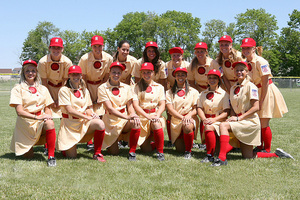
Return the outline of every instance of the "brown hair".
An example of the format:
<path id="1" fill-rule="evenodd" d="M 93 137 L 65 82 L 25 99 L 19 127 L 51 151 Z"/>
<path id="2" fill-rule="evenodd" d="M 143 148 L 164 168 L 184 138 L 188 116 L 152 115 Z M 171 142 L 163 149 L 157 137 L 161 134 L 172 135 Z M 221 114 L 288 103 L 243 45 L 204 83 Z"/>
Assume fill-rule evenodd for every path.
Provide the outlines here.
<path id="1" fill-rule="evenodd" d="M 127 43 L 128 44 L 130 45 L 128 41 L 127 40 L 123 40 L 118 43 L 118 47 L 121 48 L 123 44 Z M 113 56 L 113 62 L 117 61 L 119 53 L 119 51 L 116 51 L 114 55 Z"/>
<path id="2" fill-rule="evenodd" d="M 83 94 L 85 97 L 86 86 L 85 82 L 82 78 L 80 81 L 80 85 L 82 89 Z M 66 82 L 65 86 L 71 89 L 73 89 L 73 88 L 70 83 L 70 77 Z"/>
<path id="3" fill-rule="evenodd" d="M 229 60 L 232 64 L 233 63 L 237 60 L 237 50 L 233 48 L 231 48 L 231 50 L 229 54 Z M 216 59 L 217 62 L 221 67 L 223 63 L 223 54 L 220 50 L 219 52 Z"/>
<path id="4" fill-rule="evenodd" d="M 146 99 L 145 98 L 145 92 L 147 88 L 149 85 L 149 83 L 148 85 L 142 77 L 137 83 L 139 93 L 138 94 L 138 98 L 142 100 Z"/>
<path id="5" fill-rule="evenodd" d="M 153 47 L 155 51 L 156 55 L 156 57 L 151 61 L 152 65 L 153 63 L 154 69 L 155 74 L 157 74 L 161 65 L 160 53 L 159 52 L 157 47 Z M 147 54 L 147 48 L 149 47 L 145 48 L 143 52 L 143 56 L 144 62 L 150 62 L 148 57 Z"/>
<path id="6" fill-rule="evenodd" d="M 192 59 L 191 66 L 191 71 L 192 71 L 197 67 L 199 63 L 197 57 L 196 56 Z M 209 58 L 210 57 L 208 53 L 208 51 L 206 48 L 206 58 Z"/>
<path id="7" fill-rule="evenodd" d="M 263 48 L 262 46 L 257 46 L 259 47 L 255 47 L 255 49 L 257 53 L 258 56 L 262 56 Z M 244 58 L 246 58 L 242 53 L 242 58 L 246 59 Z"/>
<path id="8" fill-rule="evenodd" d="M 174 97 L 176 92 L 178 88 L 176 79 L 175 82 L 171 89 L 173 96 Z M 189 91 L 189 84 L 187 78 L 185 81 L 185 89 L 186 93 L 185 91 L 185 97 Z"/>

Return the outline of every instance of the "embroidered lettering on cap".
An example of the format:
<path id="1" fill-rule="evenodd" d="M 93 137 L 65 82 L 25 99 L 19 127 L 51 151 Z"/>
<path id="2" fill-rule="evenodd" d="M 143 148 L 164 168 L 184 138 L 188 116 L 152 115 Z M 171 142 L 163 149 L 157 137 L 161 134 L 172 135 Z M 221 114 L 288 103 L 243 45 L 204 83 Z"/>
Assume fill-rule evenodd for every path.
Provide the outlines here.
<path id="1" fill-rule="evenodd" d="M 147 66 L 147 63 L 145 63 L 145 66 Z"/>
<path id="2" fill-rule="evenodd" d="M 32 62 L 29 58 L 28 62 Z"/>
<path id="3" fill-rule="evenodd" d="M 223 38 L 226 38 L 226 36 L 223 36 Z"/>
<path id="4" fill-rule="evenodd" d="M 200 42 L 199 45 L 202 45 L 202 42 Z"/>
<path id="5" fill-rule="evenodd" d="M 246 39 L 245 42 L 248 42 L 248 39 Z"/>
<path id="6" fill-rule="evenodd" d="M 153 42 L 150 42 L 150 44 L 153 44 Z"/>
<path id="7" fill-rule="evenodd" d="M 56 39 L 55 42 L 58 42 L 58 39 Z"/>
<path id="8" fill-rule="evenodd" d="M 95 37 L 95 40 L 98 40 L 98 37 Z"/>

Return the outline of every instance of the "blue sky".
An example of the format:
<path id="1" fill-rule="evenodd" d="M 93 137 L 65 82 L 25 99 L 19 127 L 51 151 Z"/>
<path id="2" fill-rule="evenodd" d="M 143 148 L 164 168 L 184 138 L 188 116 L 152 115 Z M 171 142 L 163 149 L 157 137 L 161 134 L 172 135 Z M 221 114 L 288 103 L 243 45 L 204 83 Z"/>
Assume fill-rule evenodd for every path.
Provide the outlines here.
<path id="1" fill-rule="evenodd" d="M 227 23 L 235 22 L 235 16 L 240 13 L 244 13 L 248 9 L 256 9 L 263 8 L 269 13 L 276 16 L 277 22 L 279 28 L 286 27 L 289 20 L 288 14 L 291 14 L 294 9 L 300 10 L 300 0 L 257 0 L 248 1 L 238 0 L 227 1 L 215 0 L 208 1 L 194 0 L 164 0 L 158 0 L 146 1 L 138 0 L 128 1 L 113 0 L 109 1 L 93 0 L 54 0 L 50 1 L 36 0 L 28 0 L 24 1 L 11 0 L 9 1 L 1 1 L 0 24 L 0 41 L 1 45 L 0 52 L 0 60 L 1 58 L 0 68 L 9 68 L 20 67 L 18 58 L 22 51 L 23 43 L 28 35 L 28 32 L 36 27 L 39 21 L 50 21 L 61 30 L 71 30 L 81 32 L 84 30 L 90 31 L 99 30 L 105 30 L 108 28 L 113 28 L 122 20 L 122 16 L 129 12 L 145 12 L 149 11 L 161 14 L 169 10 L 173 10 L 192 13 L 193 17 L 197 17 L 201 19 L 202 31 L 204 27 L 204 23 L 212 19 L 220 19 Z"/>

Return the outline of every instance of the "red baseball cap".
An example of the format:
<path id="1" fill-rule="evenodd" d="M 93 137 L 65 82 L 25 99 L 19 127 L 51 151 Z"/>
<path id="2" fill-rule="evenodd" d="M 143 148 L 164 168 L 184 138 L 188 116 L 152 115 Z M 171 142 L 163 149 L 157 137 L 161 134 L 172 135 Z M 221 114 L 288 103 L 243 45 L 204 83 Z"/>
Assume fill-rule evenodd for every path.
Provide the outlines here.
<path id="1" fill-rule="evenodd" d="M 59 37 L 54 37 L 50 40 L 50 44 L 49 47 L 55 46 L 60 47 L 64 48 L 63 47 L 63 40 Z"/>
<path id="2" fill-rule="evenodd" d="M 197 49 L 202 48 L 207 50 L 207 48 L 208 48 L 206 43 L 204 42 L 200 42 L 196 44 L 194 49 Z"/>
<path id="3" fill-rule="evenodd" d="M 183 54 L 184 52 L 184 50 L 180 47 L 174 47 L 169 50 L 169 54 L 178 53 Z"/>
<path id="4" fill-rule="evenodd" d="M 232 43 L 232 39 L 229 35 L 226 35 L 222 36 L 218 42 L 220 43 L 222 41 L 227 41 L 231 43 Z"/>
<path id="5" fill-rule="evenodd" d="M 221 74 L 219 70 L 213 69 L 209 71 L 207 75 L 215 75 L 219 77 L 220 78 L 221 78 Z"/>
<path id="6" fill-rule="evenodd" d="M 103 45 L 104 43 L 104 41 L 103 37 L 98 35 L 94 35 L 91 40 L 91 46 L 96 45 Z"/>
<path id="7" fill-rule="evenodd" d="M 250 72 L 252 70 L 252 66 L 246 62 L 244 61 L 237 61 L 239 62 L 234 62 L 232 65 L 232 66 L 234 69 L 237 64 L 241 64 L 245 65 L 248 69 Z"/>
<path id="8" fill-rule="evenodd" d="M 256 43 L 254 39 L 252 38 L 246 38 L 242 40 L 242 45 L 239 47 L 256 47 Z"/>
<path id="9" fill-rule="evenodd" d="M 74 65 L 70 67 L 68 71 L 68 74 L 75 73 L 77 73 L 82 74 L 82 70 L 80 66 L 76 65 Z"/>
<path id="10" fill-rule="evenodd" d="M 149 70 L 154 71 L 154 67 L 152 63 L 148 62 L 146 62 L 142 64 L 140 71 L 145 70 Z"/>
<path id="11" fill-rule="evenodd" d="M 110 69 L 113 67 L 120 67 L 123 72 L 125 70 L 125 66 L 119 62 L 114 62 L 110 65 Z"/>
<path id="12" fill-rule="evenodd" d="M 154 47 L 158 48 L 158 46 L 156 42 L 150 41 L 151 42 L 147 42 L 145 46 L 145 48 L 150 47 Z"/>
<path id="13" fill-rule="evenodd" d="M 26 64 L 32 64 L 36 66 L 37 66 L 37 63 L 33 60 L 29 59 L 29 60 L 24 61 L 22 66 L 24 67 Z"/>
<path id="14" fill-rule="evenodd" d="M 175 74 L 178 72 L 183 72 L 188 73 L 186 68 L 182 67 L 180 67 L 176 68 L 173 72 L 172 74 L 175 78 Z"/>

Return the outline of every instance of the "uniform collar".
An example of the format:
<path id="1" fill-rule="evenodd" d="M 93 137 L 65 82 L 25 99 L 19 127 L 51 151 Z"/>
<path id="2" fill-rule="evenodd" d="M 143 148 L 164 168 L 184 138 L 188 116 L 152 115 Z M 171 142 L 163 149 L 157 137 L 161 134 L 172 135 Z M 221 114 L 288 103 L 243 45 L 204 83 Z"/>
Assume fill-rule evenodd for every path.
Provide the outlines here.
<path id="1" fill-rule="evenodd" d="M 107 58 L 103 50 L 102 53 L 102 59 L 101 60 L 97 59 L 96 60 L 92 51 L 90 52 L 89 53 L 88 59 L 91 61 L 100 61 L 105 62 Z"/>
<path id="2" fill-rule="evenodd" d="M 246 76 L 246 77 L 240 85 L 238 85 L 238 82 L 235 83 L 235 86 L 244 86 L 245 85 L 249 82 L 250 82 L 250 78 L 251 79 L 249 75 Z"/>
<path id="3" fill-rule="evenodd" d="M 109 78 L 106 83 L 106 86 L 109 88 L 114 88 L 115 87 L 120 88 L 125 86 L 125 84 L 121 82 L 120 82 L 119 86 L 112 86 L 109 82 Z"/>
<path id="4" fill-rule="evenodd" d="M 58 61 L 53 61 L 51 58 L 50 54 L 48 54 L 47 57 L 47 62 L 50 62 L 61 63 L 63 60 L 63 55 L 61 55 L 60 60 L 57 62 Z"/>

